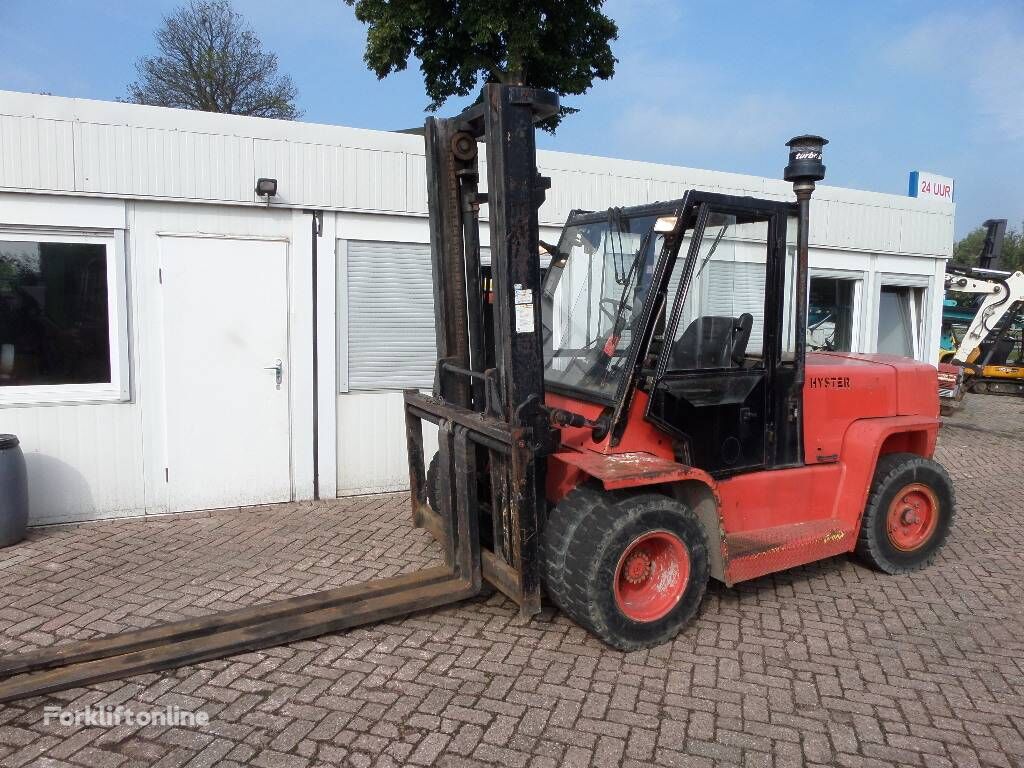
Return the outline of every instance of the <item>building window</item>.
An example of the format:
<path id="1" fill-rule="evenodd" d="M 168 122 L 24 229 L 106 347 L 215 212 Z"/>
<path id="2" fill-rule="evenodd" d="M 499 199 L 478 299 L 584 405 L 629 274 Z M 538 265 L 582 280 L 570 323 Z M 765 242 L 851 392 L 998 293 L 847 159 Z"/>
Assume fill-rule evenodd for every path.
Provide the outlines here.
<path id="1" fill-rule="evenodd" d="M 112 237 L 22 235 L 0 231 L 0 402 L 40 402 L 117 399 L 126 395 L 126 347 L 123 331 L 123 273 L 115 256 L 115 243 Z"/>
<path id="2" fill-rule="evenodd" d="M 853 351 L 854 337 L 854 306 L 856 295 L 856 280 L 827 277 L 811 277 L 809 288 L 807 330 L 807 346 L 809 350 L 838 351 Z"/>
<path id="3" fill-rule="evenodd" d="M 921 359 L 922 316 L 925 289 L 916 287 L 891 285 L 883 285 L 880 292 L 879 303 L 877 345 L 877 352 Z"/>

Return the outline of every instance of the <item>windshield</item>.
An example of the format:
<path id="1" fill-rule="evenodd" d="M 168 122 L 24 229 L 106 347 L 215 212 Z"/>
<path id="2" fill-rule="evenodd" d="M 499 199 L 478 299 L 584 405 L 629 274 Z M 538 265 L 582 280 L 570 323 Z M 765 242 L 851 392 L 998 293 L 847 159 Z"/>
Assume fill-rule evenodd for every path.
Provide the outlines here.
<path id="1" fill-rule="evenodd" d="M 611 211 L 606 220 L 566 227 L 548 272 L 542 303 L 544 338 L 545 382 L 591 391 L 603 398 L 613 397 L 625 372 L 625 364 L 635 340 L 640 337 L 638 322 L 662 244 L 662 235 L 652 232 L 656 216 L 625 218 Z"/>

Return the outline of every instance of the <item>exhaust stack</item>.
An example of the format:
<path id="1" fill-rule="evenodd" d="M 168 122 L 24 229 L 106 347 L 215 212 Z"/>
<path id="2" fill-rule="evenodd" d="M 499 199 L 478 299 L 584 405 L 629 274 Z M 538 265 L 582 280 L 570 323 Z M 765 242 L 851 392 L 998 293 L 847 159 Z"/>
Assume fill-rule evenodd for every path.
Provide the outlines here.
<path id="1" fill-rule="evenodd" d="M 786 144 L 789 148 L 789 162 L 784 171 L 784 179 L 792 183 L 798 203 L 798 220 L 795 286 L 794 358 L 795 368 L 793 384 L 790 396 L 790 413 L 794 413 L 799 408 L 805 376 L 806 338 L 808 291 L 809 203 L 817 182 L 825 177 L 825 167 L 823 163 L 823 146 L 829 142 L 822 137 L 814 135 L 802 135 L 793 138 Z M 798 437 L 799 455 L 803 455 L 803 434 Z"/>
<path id="2" fill-rule="evenodd" d="M 795 298 L 797 313 L 794 329 L 795 335 L 795 357 L 798 367 L 795 385 L 799 386 L 803 383 L 806 334 L 808 275 L 809 207 L 810 199 L 815 188 L 815 182 L 824 179 L 826 169 L 822 162 L 824 145 L 828 143 L 827 139 L 814 135 L 803 135 L 792 138 L 786 145 L 790 148 L 789 162 L 784 171 L 784 180 L 792 182 L 798 205 L 797 264 L 795 281 L 796 287 Z"/>

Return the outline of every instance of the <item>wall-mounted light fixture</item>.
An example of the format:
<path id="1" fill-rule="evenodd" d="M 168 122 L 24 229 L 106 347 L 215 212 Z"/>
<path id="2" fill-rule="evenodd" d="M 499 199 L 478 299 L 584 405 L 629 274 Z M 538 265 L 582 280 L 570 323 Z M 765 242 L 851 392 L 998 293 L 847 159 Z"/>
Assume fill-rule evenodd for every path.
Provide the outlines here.
<path id="1" fill-rule="evenodd" d="M 276 196 L 278 184 L 277 180 L 273 178 L 258 178 L 256 183 L 255 192 L 257 196 L 265 198 L 268 207 L 272 197 Z"/>

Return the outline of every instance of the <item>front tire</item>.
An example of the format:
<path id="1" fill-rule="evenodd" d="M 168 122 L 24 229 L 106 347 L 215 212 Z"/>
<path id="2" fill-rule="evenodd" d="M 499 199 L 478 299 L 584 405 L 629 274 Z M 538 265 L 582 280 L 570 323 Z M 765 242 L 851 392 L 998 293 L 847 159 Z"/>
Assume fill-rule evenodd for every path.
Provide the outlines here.
<path id="1" fill-rule="evenodd" d="M 651 647 L 671 640 L 695 614 L 705 593 L 709 572 L 706 536 L 698 520 L 682 502 L 657 493 L 613 494 L 586 487 L 573 490 L 553 510 L 544 533 L 544 566 L 546 587 L 554 602 L 576 622 L 613 647 L 627 651 Z"/>
<path id="2" fill-rule="evenodd" d="M 878 461 L 867 505 L 862 519 L 856 552 L 863 561 L 883 572 L 890 574 L 904 573 L 922 568 L 932 563 L 948 537 L 952 525 L 955 509 L 953 485 L 945 469 L 935 461 L 912 454 L 899 453 L 880 456 Z"/>

